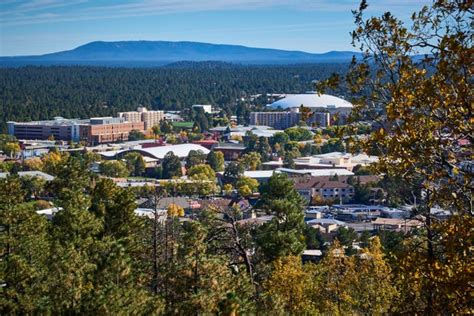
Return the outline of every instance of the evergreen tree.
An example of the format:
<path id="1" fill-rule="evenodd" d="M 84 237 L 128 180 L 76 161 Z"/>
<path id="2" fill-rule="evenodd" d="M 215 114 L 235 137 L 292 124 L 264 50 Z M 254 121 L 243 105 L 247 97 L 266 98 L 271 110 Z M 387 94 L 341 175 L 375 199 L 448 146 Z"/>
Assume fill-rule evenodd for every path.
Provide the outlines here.
<path id="1" fill-rule="evenodd" d="M 177 156 L 171 151 L 170 150 L 165 156 L 162 162 L 162 174 L 163 178 L 168 179 L 170 179 L 174 177 L 181 177 L 182 175 L 182 168 L 181 163 L 178 156 Z"/>
<path id="2" fill-rule="evenodd" d="M 206 163 L 211 166 L 211 167 L 214 171 L 219 172 L 224 171 L 224 156 L 222 152 L 218 151 L 211 150 L 208 155 L 206 159 Z"/>
<path id="3" fill-rule="evenodd" d="M 271 149 L 271 147 L 268 141 L 268 138 L 261 136 L 263 137 L 259 137 L 259 139 L 256 150 L 260 155 L 261 159 L 262 162 L 266 162 L 270 160 L 270 156 L 272 152 Z"/>
<path id="4" fill-rule="evenodd" d="M 262 207 L 270 212 L 274 217 L 271 221 L 258 228 L 257 235 L 257 244 L 265 259 L 270 260 L 283 256 L 300 254 L 305 248 L 303 228 L 304 230 L 304 209 L 306 202 L 295 190 L 293 183 L 285 174 L 274 174 L 269 180 L 263 191 L 262 198 Z"/>
<path id="5" fill-rule="evenodd" d="M 0 180 L 0 224 L 2 228 L 0 235 L 0 247 L 2 251 L 2 259 L 0 263 L 0 277 L 2 289 L 2 295 L 0 299 L 0 314 L 30 314 L 38 312 L 47 312 L 47 307 L 43 302 L 45 293 L 48 289 L 48 285 L 45 281 L 48 271 L 48 259 L 49 255 L 48 238 L 48 228 L 49 224 L 44 217 L 37 215 L 30 205 L 23 203 L 24 193 L 21 187 L 21 183 L 17 177 L 11 177 Z"/>
<path id="6" fill-rule="evenodd" d="M 200 165 L 206 163 L 206 160 L 207 156 L 200 150 L 190 150 L 188 155 L 186 159 L 186 168 L 189 169 L 195 166 Z"/>
<path id="7" fill-rule="evenodd" d="M 111 177 L 126 177 L 130 174 L 129 169 L 128 169 L 126 164 L 121 161 L 120 161 L 114 160 L 116 161 L 105 161 L 100 164 L 100 168 L 99 169 L 101 174 Z"/>

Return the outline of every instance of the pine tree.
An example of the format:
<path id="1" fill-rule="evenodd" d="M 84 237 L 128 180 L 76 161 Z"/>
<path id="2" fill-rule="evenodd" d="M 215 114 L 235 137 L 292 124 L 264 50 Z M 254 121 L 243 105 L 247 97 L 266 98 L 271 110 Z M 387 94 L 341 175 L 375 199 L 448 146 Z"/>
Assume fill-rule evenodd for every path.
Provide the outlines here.
<path id="1" fill-rule="evenodd" d="M 257 232 L 257 241 L 258 247 L 265 259 L 271 261 L 276 258 L 289 255 L 298 255 L 304 250 L 305 246 L 303 228 L 304 230 L 304 207 L 306 202 L 295 190 L 292 181 L 284 174 L 274 174 L 269 180 L 263 191 L 262 198 L 262 207 L 270 212 L 274 217 L 271 221 L 261 226 Z"/>
<path id="2" fill-rule="evenodd" d="M 173 152 L 169 151 L 165 156 L 162 162 L 162 174 L 163 178 L 168 179 L 175 177 L 179 177 L 182 176 L 182 168 L 181 163 L 178 156 L 176 156 Z"/>
<path id="3" fill-rule="evenodd" d="M 206 159 L 207 164 L 209 164 L 214 171 L 219 172 L 224 171 L 224 156 L 222 152 L 218 151 L 211 150 L 208 155 Z"/>

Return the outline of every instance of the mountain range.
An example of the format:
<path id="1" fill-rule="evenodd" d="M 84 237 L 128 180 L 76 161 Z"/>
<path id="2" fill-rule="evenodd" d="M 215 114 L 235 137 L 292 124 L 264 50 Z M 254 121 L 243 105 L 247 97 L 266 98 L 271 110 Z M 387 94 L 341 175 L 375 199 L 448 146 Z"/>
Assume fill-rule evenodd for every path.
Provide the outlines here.
<path id="1" fill-rule="evenodd" d="M 242 64 L 260 64 L 264 65 L 275 64 L 320 63 L 339 63 L 350 62 L 353 56 L 360 57 L 360 53 L 348 51 L 333 51 L 319 54 L 300 51 L 293 51 L 263 48 L 256 48 L 237 45 L 215 44 L 184 41 L 175 42 L 169 41 L 118 41 L 114 42 L 94 41 L 70 50 L 41 55 L 25 56 L 0 57 L 0 66 L 47 65 L 87 65 L 110 66 L 159 66 L 179 62 L 194 62 L 213 61 Z"/>

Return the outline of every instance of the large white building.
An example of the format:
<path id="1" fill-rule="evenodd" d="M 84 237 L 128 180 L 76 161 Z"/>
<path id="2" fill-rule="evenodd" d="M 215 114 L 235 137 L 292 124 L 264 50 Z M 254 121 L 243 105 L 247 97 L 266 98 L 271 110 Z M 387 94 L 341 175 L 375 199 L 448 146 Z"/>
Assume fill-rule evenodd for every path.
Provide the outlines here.
<path id="1" fill-rule="evenodd" d="M 204 112 L 205 113 L 212 113 L 212 105 L 194 104 L 196 105 L 192 105 L 192 109 L 194 110 L 198 109 L 202 109 Z"/>
<path id="2" fill-rule="evenodd" d="M 270 104 L 270 108 L 271 107 L 275 109 L 279 108 L 286 109 L 296 108 L 303 105 L 312 109 L 328 110 L 335 109 L 339 109 L 341 110 L 346 109 L 351 110 L 353 106 L 350 102 L 338 97 L 325 94 L 307 93 L 305 94 L 288 94 L 284 97 Z"/>
<path id="3" fill-rule="evenodd" d="M 131 122 L 144 122 L 144 129 L 147 130 L 151 129 L 154 125 L 159 125 L 160 121 L 164 119 L 165 115 L 163 111 L 150 111 L 143 107 L 137 107 L 137 111 L 121 112 L 117 114 L 126 121 Z"/>
<path id="4" fill-rule="evenodd" d="M 311 118 L 310 118 L 308 123 L 316 122 L 321 126 L 325 126 L 327 120 L 327 125 L 335 123 L 343 123 L 352 110 L 353 106 L 350 102 L 338 97 L 325 94 L 308 93 L 306 94 L 288 94 L 284 97 L 270 104 L 269 107 L 273 109 L 283 109 L 285 110 L 296 109 L 303 105 L 303 106 L 312 109 L 310 110 L 316 114 Z M 330 118 L 320 115 L 320 113 L 329 113 Z M 333 119 L 335 114 L 338 114 L 338 122 Z"/>
<path id="5" fill-rule="evenodd" d="M 143 156 L 162 161 L 168 152 L 172 152 L 181 159 L 185 159 L 189 154 L 190 150 L 200 151 L 204 154 L 208 155 L 207 154 L 211 151 L 202 146 L 195 144 L 190 144 L 186 143 L 186 144 L 169 145 L 144 148 L 139 148 L 141 147 L 134 148 L 115 151 L 110 151 L 98 152 L 102 157 L 106 159 L 115 159 L 121 157 L 127 153 L 132 152 L 137 152 Z"/>

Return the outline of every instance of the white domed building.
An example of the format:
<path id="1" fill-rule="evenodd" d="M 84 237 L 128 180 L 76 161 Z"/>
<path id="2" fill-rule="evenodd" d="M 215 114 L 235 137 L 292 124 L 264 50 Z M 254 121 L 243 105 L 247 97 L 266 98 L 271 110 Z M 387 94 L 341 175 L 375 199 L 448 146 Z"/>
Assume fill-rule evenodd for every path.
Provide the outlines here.
<path id="1" fill-rule="evenodd" d="M 288 94 L 283 98 L 272 103 L 269 106 L 275 109 L 281 108 L 282 109 L 286 109 L 297 108 L 303 105 L 307 108 L 324 110 L 343 109 L 351 110 L 353 106 L 351 103 L 341 98 L 325 94 L 321 94 L 319 95 L 314 93 L 308 94 Z"/>
<path id="2" fill-rule="evenodd" d="M 353 107 L 351 103 L 341 98 L 335 96 L 324 94 L 308 93 L 306 94 L 288 94 L 283 98 L 272 103 L 268 106 L 273 109 L 289 110 L 293 112 L 298 112 L 300 107 L 303 106 L 311 109 L 314 114 L 310 119 L 309 124 L 314 123 L 318 123 L 316 124 L 323 127 L 335 124 L 341 124 L 345 122 Z M 337 121 L 333 118 L 335 114 L 339 115 Z"/>
<path id="3" fill-rule="evenodd" d="M 276 111 L 254 112 L 250 112 L 250 125 L 263 125 L 270 126 L 277 129 L 285 129 L 297 125 L 301 122 L 301 113 L 299 113 L 300 107 L 303 106 L 310 109 L 313 114 L 306 121 L 307 125 L 315 127 L 325 127 L 336 124 L 344 124 L 351 112 L 353 105 L 349 102 L 341 98 L 325 94 L 308 93 L 304 94 L 287 94 L 282 98 L 268 105 L 269 108 Z"/>

